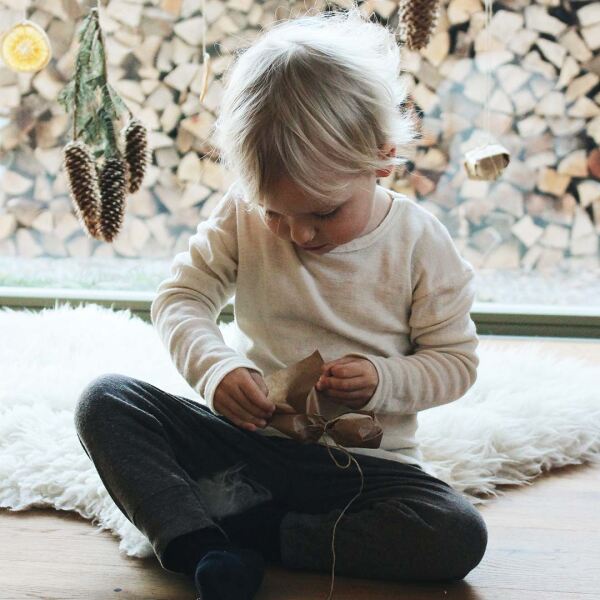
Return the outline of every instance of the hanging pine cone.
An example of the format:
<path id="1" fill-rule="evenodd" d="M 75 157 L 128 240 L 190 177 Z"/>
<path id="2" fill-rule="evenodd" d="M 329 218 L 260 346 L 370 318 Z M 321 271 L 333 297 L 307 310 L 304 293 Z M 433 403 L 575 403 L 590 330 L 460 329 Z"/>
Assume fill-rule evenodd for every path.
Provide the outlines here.
<path id="1" fill-rule="evenodd" d="M 77 140 L 67 144 L 64 149 L 64 163 L 71 195 L 76 215 L 83 226 L 88 236 L 97 239 L 103 239 L 100 230 L 100 193 L 95 162 L 88 147 L 84 142 Z"/>
<path id="2" fill-rule="evenodd" d="M 125 156 L 128 168 L 128 189 L 129 193 L 134 193 L 138 191 L 142 183 L 149 161 L 148 142 L 147 131 L 141 121 L 136 118 L 131 118 L 123 131 L 124 142 L 125 146 Z"/>
<path id="3" fill-rule="evenodd" d="M 123 223 L 125 211 L 125 204 L 127 189 L 127 167 L 125 161 L 119 157 L 113 157 L 106 160 L 100 172 L 99 184 L 101 196 L 101 203 L 100 226 L 105 241 L 112 242 L 121 229 Z"/>
<path id="4" fill-rule="evenodd" d="M 408 48 L 412 50 L 418 50 L 426 47 L 437 24 L 440 8 L 440 0 L 400 0 L 399 13 L 400 33 Z"/>

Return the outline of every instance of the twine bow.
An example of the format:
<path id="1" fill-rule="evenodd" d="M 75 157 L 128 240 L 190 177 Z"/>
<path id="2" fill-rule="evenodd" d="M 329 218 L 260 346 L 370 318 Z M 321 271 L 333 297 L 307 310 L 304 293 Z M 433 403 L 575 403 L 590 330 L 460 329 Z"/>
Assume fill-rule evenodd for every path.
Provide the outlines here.
<path id="1" fill-rule="evenodd" d="M 373 411 L 353 410 L 338 404 L 320 395 L 314 387 L 321 374 L 321 368 L 324 362 L 318 350 L 304 359 L 265 378 L 265 382 L 269 390 L 268 398 L 275 404 L 275 411 L 269 420 L 268 424 L 289 436 L 304 443 L 317 443 L 325 433 L 338 445 L 346 447 L 358 447 L 379 448 L 383 431 Z"/>

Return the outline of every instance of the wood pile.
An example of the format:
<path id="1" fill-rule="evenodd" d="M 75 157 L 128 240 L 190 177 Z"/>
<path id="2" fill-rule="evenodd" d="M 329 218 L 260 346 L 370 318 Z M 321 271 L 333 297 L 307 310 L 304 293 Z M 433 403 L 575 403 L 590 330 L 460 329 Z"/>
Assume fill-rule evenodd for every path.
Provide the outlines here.
<path id="1" fill-rule="evenodd" d="M 476 267 L 540 269 L 561 265 L 599 267 L 600 200 L 600 3 L 559 0 L 495 2 L 489 36 L 485 29 L 484 7 L 480 0 L 444 0 L 436 32 L 427 48 L 417 52 L 403 49 L 403 74 L 416 107 L 423 113 L 422 134 L 407 169 L 400 169 L 379 183 L 412 196 L 446 225 L 464 257 Z M 70 138 L 70 120 L 55 99 L 73 72 L 78 22 L 90 5 L 73 0 L 0 0 L 0 20 L 3 30 L 23 16 L 23 4 L 30 7 L 29 17 L 48 32 L 55 55 L 49 66 L 38 74 L 16 74 L 0 66 L 0 255 L 16 256 L 168 258 L 185 249 L 197 223 L 207 217 L 231 181 L 217 161 L 219 151 L 209 135 L 218 112 L 225 74 L 235 51 L 246 46 L 272 22 L 327 8 L 324 1 L 206 0 L 207 49 L 211 56 L 210 88 L 200 104 L 202 35 L 201 4 L 198 0 L 108 0 L 101 15 L 108 45 L 109 77 L 130 108 L 149 127 L 153 162 L 142 189 L 128 199 L 124 229 L 111 245 L 87 238 L 74 215 L 62 163 L 62 148 Z M 469 181 L 462 165 L 464 153 L 486 139 L 486 130 L 511 151 L 511 163 L 497 182 Z M 397 28 L 397 1 L 367 0 L 361 5 L 366 14 L 373 12 L 384 23 Z"/>
<path id="2" fill-rule="evenodd" d="M 485 30 L 483 3 L 478 0 L 452 0 L 445 3 L 438 28 L 429 46 L 419 53 L 403 50 L 405 77 L 418 106 L 423 112 L 422 137 L 406 172 L 392 182 L 392 187 L 415 196 L 447 226 L 463 256 L 477 267 L 539 269 L 554 267 L 597 268 L 599 264 L 600 204 L 600 61 L 600 3 L 514 0 L 495 4 L 489 32 Z M 488 140 L 488 134 L 511 150 L 511 163 L 497 182 L 470 181 L 460 163 L 464 152 Z"/>

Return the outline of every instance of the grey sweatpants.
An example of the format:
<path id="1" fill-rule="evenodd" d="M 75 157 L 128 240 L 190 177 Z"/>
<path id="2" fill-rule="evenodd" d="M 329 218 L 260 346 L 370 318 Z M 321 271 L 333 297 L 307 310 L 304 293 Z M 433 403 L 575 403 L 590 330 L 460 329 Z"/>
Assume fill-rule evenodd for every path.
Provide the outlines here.
<path id="1" fill-rule="evenodd" d="M 360 490 L 361 477 L 354 463 L 345 469 L 336 466 L 325 446 L 246 431 L 192 399 L 172 395 L 144 381 L 112 372 L 95 378 L 82 392 L 74 416 L 78 438 L 117 507 L 149 540 L 163 569 L 178 572 L 177 565 L 165 564 L 165 548 L 175 537 L 209 526 L 218 526 L 219 518 L 271 499 L 287 510 L 280 527 L 281 560 L 284 567 L 330 573 L 332 564 L 332 533 L 335 522 L 346 505 Z M 487 527 L 477 508 L 446 483 L 431 476 L 417 466 L 353 453 L 364 474 L 364 489 L 341 517 L 335 532 L 335 575 L 402 581 L 434 581 L 463 579 L 481 560 L 487 547 Z M 330 449 L 339 464 L 346 465 L 349 459 L 341 450 Z"/>

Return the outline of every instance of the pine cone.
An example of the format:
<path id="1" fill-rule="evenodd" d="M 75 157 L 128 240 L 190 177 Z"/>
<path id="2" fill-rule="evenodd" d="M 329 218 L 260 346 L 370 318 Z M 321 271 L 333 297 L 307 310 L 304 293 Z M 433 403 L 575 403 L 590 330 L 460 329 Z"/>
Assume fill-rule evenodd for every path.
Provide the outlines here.
<path id="1" fill-rule="evenodd" d="M 426 47 L 437 24 L 440 8 L 440 0 L 401 0 L 399 7 L 399 14 L 400 32 L 401 36 L 405 41 L 408 48 L 412 50 L 418 50 Z"/>
<path id="2" fill-rule="evenodd" d="M 136 118 L 131 118 L 123 131 L 124 142 L 125 146 L 125 156 L 128 168 L 128 189 L 129 193 L 134 193 L 138 191 L 141 185 L 150 159 L 148 149 L 148 138 L 146 129 L 140 120 Z"/>
<path id="3" fill-rule="evenodd" d="M 67 144 L 64 149 L 64 163 L 71 195 L 76 215 L 89 237 L 102 240 L 100 229 L 100 193 L 95 162 L 87 145 L 83 142 L 77 140 Z"/>
<path id="4" fill-rule="evenodd" d="M 101 196 L 101 206 L 100 225 L 104 240 L 110 243 L 118 235 L 123 223 L 125 211 L 125 204 L 127 189 L 127 169 L 126 162 L 120 157 L 107 158 L 104 165 L 100 170 L 100 177 L 99 184 Z"/>

